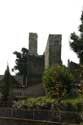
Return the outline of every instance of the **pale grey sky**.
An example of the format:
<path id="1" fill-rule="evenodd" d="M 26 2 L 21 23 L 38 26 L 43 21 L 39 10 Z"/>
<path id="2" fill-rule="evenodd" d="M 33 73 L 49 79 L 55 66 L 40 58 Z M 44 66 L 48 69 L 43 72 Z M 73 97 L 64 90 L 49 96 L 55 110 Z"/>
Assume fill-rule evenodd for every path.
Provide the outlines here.
<path id="1" fill-rule="evenodd" d="M 38 33 L 38 50 L 39 54 L 42 54 L 44 52 L 48 36 L 50 33 L 57 34 L 62 34 L 62 58 L 63 64 L 67 64 L 67 62 L 68 58 L 73 61 L 78 62 L 78 59 L 77 59 L 75 54 L 71 51 L 70 52 L 69 43 L 69 39 L 70 35 L 73 31 L 77 31 L 80 23 L 80 20 L 81 12 L 83 8 L 83 0 L 0 0 L 0 74 L 3 74 L 6 68 L 8 62 L 11 70 L 15 63 L 15 56 L 12 54 L 15 50 L 20 51 L 22 47 L 28 47 L 28 36 L 29 32 L 34 32 Z"/>

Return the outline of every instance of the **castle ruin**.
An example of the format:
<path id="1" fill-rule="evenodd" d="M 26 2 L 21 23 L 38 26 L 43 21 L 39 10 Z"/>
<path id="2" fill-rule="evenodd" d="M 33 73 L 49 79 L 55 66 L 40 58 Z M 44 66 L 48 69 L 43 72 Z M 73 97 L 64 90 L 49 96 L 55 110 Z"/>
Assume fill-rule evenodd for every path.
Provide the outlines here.
<path id="1" fill-rule="evenodd" d="M 11 74 L 9 73 L 8 67 L 6 72 L 8 72 L 7 74 L 9 74 L 11 80 L 15 81 L 14 82 L 13 90 L 11 92 L 14 96 L 18 98 L 20 97 L 31 96 L 35 97 L 45 95 L 45 90 L 43 86 L 42 81 L 43 72 L 49 67 L 57 64 L 61 64 L 62 63 L 61 58 L 61 44 L 62 36 L 60 35 L 51 34 L 49 35 L 47 43 L 46 48 L 43 55 L 38 55 L 37 50 L 37 41 L 38 37 L 36 33 L 29 33 L 29 47 L 27 57 L 27 71 L 25 84 L 23 81 L 23 77 L 21 76 L 15 75 L 17 76 L 11 76 Z M 0 75 L 0 88 L 2 88 L 5 75 Z"/>
<path id="2" fill-rule="evenodd" d="M 38 55 L 37 50 L 37 44 L 38 40 L 37 42 L 38 37 L 36 33 L 29 33 L 29 49 L 27 65 L 27 86 L 29 83 L 32 84 L 41 83 L 42 81 L 42 76 L 45 69 L 53 65 L 60 64 L 62 63 L 61 58 L 61 44 L 62 36 L 60 35 L 51 34 L 49 35 L 45 51 L 43 55 Z"/>

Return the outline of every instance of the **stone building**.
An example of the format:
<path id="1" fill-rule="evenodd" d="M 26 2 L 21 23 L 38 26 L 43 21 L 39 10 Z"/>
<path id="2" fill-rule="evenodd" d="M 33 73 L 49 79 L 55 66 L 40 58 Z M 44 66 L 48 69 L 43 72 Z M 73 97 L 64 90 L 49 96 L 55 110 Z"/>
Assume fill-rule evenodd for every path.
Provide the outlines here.
<path id="1" fill-rule="evenodd" d="M 62 36 L 60 35 L 51 34 L 49 35 L 45 51 L 43 55 L 38 55 L 37 50 L 37 39 L 38 37 L 36 33 L 29 33 L 29 52 L 28 56 L 27 69 L 27 86 L 28 84 L 32 84 L 41 83 L 42 81 L 42 77 L 44 70 L 50 66 L 58 64 L 59 64 L 63 63 L 61 61 L 61 42 Z"/>
<path id="2" fill-rule="evenodd" d="M 45 51 L 43 55 L 38 55 L 37 50 L 38 46 L 37 48 L 38 37 L 36 33 L 29 33 L 29 47 L 27 57 L 27 78 L 24 86 L 23 83 L 23 81 L 22 76 L 16 76 L 18 75 L 14 76 L 14 77 L 18 83 L 20 83 L 21 86 L 18 89 L 17 87 L 13 90 L 14 94 L 14 95 L 19 96 L 38 96 L 45 95 L 45 93 L 43 85 L 41 84 L 42 82 L 42 78 L 44 70 L 49 67 L 53 65 L 60 64 L 62 63 L 61 58 L 61 44 L 62 36 L 58 34 L 59 35 L 54 34 L 50 34 L 48 38 L 48 39 Z M 3 77 L 1 74 L 0 78 L 0 82 L 3 78 Z"/>

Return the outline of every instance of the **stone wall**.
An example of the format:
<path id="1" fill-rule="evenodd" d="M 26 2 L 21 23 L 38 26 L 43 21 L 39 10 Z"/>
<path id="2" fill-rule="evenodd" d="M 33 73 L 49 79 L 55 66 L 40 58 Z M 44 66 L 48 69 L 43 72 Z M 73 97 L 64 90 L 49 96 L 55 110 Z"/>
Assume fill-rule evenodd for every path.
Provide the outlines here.
<path id="1" fill-rule="evenodd" d="M 61 44 L 62 36 L 60 35 L 56 35 L 50 34 L 48 38 L 47 45 L 45 51 L 45 68 L 49 68 L 47 67 L 54 65 L 63 63 L 61 61 Z"/>
<path id="2" fill-rule="evenodd" d="M 41 83 L 42 82 L 42 78 L 44 70 L 44 56 L 43 55 L 39 56 L 41 55 L 36 56 L 32 55 L 34 56 L 29 55 L 29 61 L 28 59 L 29 63 L 28 61 L 27 74 L 27 86 L 33 84 Z"/>
<path id="3" fill-rule="evenodd" d="M 26 88 L 19 88 L 13 89 L 13 95 L 18 98 L 23 97 L 30 96 L 34 97 L 43 96 L 45 95 L 45 91 L 42 83 L 38 83 L 40 84 L 37 84 L 30 86 Z"/>

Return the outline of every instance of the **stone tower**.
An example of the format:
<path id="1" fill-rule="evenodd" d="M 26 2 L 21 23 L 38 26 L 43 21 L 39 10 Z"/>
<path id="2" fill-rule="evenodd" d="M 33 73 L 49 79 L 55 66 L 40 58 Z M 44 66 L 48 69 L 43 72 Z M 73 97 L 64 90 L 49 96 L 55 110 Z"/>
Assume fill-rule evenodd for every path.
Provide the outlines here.
<path id="1" fill-rule="evenodd" d="M 32 55 L 37 55 L 37 34 L 35 33 L 29 33 L 29 54 Z"/>
<path id="2" fill-rule="evenodd" d="M 48 38 L 47 44 L 45 52 L 45 68 L 49 68 L 47 67 L 54 65 L 63 63 L 61 61 L 61 44 L 62 36 L 60 35 L 50 34 Z"/>

